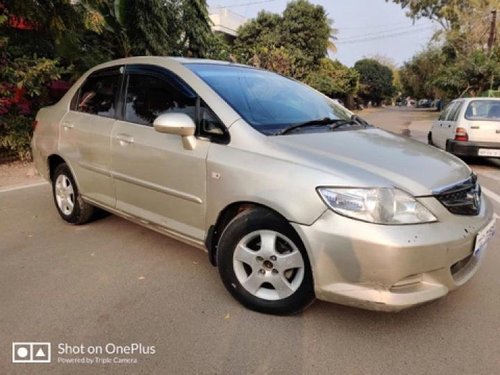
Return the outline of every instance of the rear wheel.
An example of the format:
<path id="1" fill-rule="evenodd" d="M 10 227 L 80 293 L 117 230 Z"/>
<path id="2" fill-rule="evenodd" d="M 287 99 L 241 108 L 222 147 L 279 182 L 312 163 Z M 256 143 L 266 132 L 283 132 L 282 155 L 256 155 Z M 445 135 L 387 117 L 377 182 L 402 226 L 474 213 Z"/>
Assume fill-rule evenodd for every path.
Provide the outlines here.
<path id="1" fill-rule="evenodd" d="M 54 201 L 57 209 L 61 217 L 66 221 L 73 224 L 83 224 L 87 222 L 91 219 L 94 212 L 94 207 L 83 200 L 79 192 L 73 177 L 69 168 L 64 162 L 56 167 L 53 176 L 52 186 Z"/>
<path id="2" fill-rule="evenodd" d="M 220 275 L 225 286 L 228 290 L 240 303 L 253 310 L 266 313 L 283 315 L 297 313 L 309 305 L 314 299 L 313 281 L 308 258 L 300 238 L 288 222 L 269 210 L 258 208 L 242 212 L 229 223 L 222 235 L 218 248 L 218 266 Z"/>

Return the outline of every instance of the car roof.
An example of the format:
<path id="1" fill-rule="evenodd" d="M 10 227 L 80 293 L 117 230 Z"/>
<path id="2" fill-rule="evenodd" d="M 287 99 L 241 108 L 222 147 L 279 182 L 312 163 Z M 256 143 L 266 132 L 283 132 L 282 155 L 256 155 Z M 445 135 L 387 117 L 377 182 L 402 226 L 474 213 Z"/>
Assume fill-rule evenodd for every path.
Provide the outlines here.
<path id="1" fill-rule="evenodd" d="M 467 102 L 474 101 L 480 100 L 478 101 L 486 100 L 490 101 L 492 100 L 496 101 L 500 101 L 500 98 L 496 97 L 471 97 L 467 98 L 457 98 L 452 101 L 463 101 Z"/>
<path id="2" fill-rule="evenodd" d="M 176 63 L 181 65 L 192 64 L 206 64 L 226 66 L 238 66 L 240 67 L 255 68 L 251 66 L 225 61 L 197 58 L 178 57 L 166 56 L 137 56 L 133 57 L 130 57 L 113 60 L 100 64 L 92 68 L 91 71 L 107 68 L 119 65 L 142 64 L 162 65 L 165 63 Z"/>

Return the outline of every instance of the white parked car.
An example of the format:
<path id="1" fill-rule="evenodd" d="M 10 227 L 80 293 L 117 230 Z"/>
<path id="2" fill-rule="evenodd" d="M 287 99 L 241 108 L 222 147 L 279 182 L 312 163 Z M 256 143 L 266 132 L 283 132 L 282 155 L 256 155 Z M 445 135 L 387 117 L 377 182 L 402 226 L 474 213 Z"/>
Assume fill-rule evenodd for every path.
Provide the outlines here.
<path id="1" fill-rule="evenodd" d="M 432 144 L 449 152 L 458 156 L 500 157 L 500 98 L 467 98 L 465 99 L 457 99 L 451 102 L 442 112 L 438 120 L 435 121 L 428 135 L 429 144 Z"/>

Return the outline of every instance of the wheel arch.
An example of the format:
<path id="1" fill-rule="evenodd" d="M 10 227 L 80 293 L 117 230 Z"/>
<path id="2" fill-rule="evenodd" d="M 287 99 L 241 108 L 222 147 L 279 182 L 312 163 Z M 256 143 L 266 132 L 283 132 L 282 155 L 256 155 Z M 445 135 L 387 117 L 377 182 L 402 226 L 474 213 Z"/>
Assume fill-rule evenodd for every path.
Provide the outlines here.
<path id="1" fill-rule="evenodd" d="M 53 175 L 56 169 L 60 164 L 64 163 L 67 165 L 71 172 L 73 178 L 78 189 L 80 190 L 78 179 L 72 167 L 61 155 L 55 153 L 50 155 L 47 159 L 47 162 L 49 173 L 50 180 L 52 183 L 53 179 Z"/>
<path id="2" fill-rule="evenodd" d="M 50 180 L 53 181 L 54 173 L 57 167 L 61 164 L 65 163 L 68 164 L 66 162 L 60 155 L 56 154 L 51 154 L 47 159 L 48 168 Z"/>
<path id="3" fill-rule="evenodd" d="M 229 223 L 240 213 L 249 209 L 262 208 L 271 212 L 284 220 L 284 221 L 289 222 L 283 214 L 268 206 L 260 203 L 249 201 L 238 201 L 229 204 L 219 212 L 218 216 L 214 224 L 209 227 L 205 240 L 205 245 L 207 249 L 210 263 L 214 266 L 217 266 L 217 246 L 221 235 Z"/>

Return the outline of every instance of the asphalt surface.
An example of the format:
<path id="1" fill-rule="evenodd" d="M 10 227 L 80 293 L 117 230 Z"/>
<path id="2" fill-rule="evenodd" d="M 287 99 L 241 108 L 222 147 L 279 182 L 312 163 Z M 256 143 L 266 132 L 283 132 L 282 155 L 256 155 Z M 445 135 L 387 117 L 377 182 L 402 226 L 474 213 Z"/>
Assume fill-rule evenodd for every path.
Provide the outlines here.
<path id="1" fill-rule="evenodd" d="M 470 282 L 444 298 L 429 304 L 395 314 L 366 311 L 318 301 L 301 315 L 289 317 L 268 316 L 247 310 L 229 296 L 203 252 L 111 215 L 84 226 L 75 227 L 64 223 L 54 209 L 48 184 L 0 192 L 0 374 L 68 374 L 131 373 L 180 374 L 259 374 L 263 373 L 382 374 L 496 374 L 500 373 L 500 234 L 491 242 L 482 267 Z M 121 346 L 137 343 L 154 347 L 155 354 L 97 355 L 101 358 L 136 358 L 138 363 L 83 364 L 58 363 L 61 359 L 92 358 L 96 355 L 59 354 L 59 345 L 77 346 L 106 347 L 108 343 Z M 361 114 L 376 124 L 406 135 L 421 137 L 434 114 L 420 111 L 390 110 Z M 48 364 L 11 364 L 13 342 L 51 342 L 52 361 Z M 496 214 L 500 213 L 500 163 L 471 161 L 483 185 L 493 195 Z"/>

